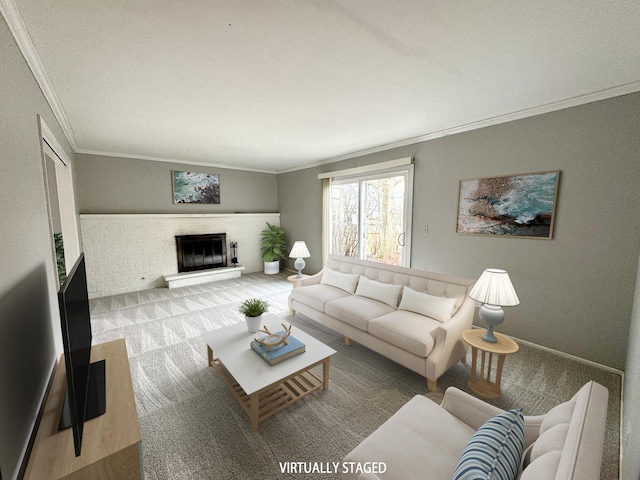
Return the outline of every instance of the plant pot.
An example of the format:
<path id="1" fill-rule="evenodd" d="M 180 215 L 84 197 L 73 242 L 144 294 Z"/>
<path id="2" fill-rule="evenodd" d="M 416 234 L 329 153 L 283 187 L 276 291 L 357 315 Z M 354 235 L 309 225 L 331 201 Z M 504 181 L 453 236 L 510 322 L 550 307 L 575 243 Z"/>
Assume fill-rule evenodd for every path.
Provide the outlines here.
<path id="1" fill-rule="evenodd" d="M 260 329 L 263 315 L 259 315 L 261 316 L 253 317 L 249 317 L 245 316 L 245 319 L 248 331 L 252 333 L 255 333 Z"/>
<path id="2" fill-rule="evenodd" d="M 278 274 L 280 269 L 280 260 L 276 260 L 272 262 L 263 262 L 264 264 L 264 273 L 267 274 Z"/>

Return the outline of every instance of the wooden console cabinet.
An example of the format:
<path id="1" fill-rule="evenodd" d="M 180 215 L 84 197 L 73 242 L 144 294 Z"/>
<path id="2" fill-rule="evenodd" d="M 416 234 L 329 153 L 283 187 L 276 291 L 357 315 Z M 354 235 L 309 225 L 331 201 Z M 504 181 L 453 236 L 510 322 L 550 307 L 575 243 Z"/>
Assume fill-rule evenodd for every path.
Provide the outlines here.
<path id="1" fill-rule="evenodd" d="M 141 455 L 141 437 L 125 341 L 120 339 L 91 347 L 91 362 L 106 359 L 106 414 L 85 422 L 82 444 L 81 456 L 75 457 L 72 429 L 58 431 L 58 424 L 66 390 L 66 378 L 65 363 L 62 357 L 57 367 L 24 477 L 27 480 L 63 479 L 67 480 L 96 479 L 139 480 L 142 474 Z"/>

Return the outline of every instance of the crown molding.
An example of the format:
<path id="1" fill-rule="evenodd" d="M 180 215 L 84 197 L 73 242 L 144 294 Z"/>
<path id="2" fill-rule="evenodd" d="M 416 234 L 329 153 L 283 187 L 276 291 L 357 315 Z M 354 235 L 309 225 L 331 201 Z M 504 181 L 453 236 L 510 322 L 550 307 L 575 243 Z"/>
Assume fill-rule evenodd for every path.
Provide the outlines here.
<path id="1" fill-rule="evenodd" d="M 246 171 L 258 173 L 274 174 L 278 173 L 274 170 L 260 169 L 245 167 L 241 167 L 232 165 L 217 163 L 202 162 L 179 159 L 173 159 L 169 158 L 152 156 L 129 154 L 83 149 L 79 149 L 74 153 L 82 154 L 111 157 L 117 158 L 132 159 L 169 163 L 185 164 L 185 165 L 209 167 L 214 168 L 220 168 L 232 170 Z"/>
<path id="2" fill-rule="evenodd" d="M 258 169 L 221 164 L 215 164 L 204 162 L 197 162 L 140 155 L 135 155 L 79 149 L 76 153 L 108 156 L 122 158 L 132 158 L 144 160 L 183 164 L 273 174 L 283 174 L 317 167 L 349 159 L 385 151 L 392 149 L 415 144 L 443 137 L 487 127 L 561 110 L 640 91 L 640 80 L 622 85 L 601 90 L 559 101 L 481 120 L 403 140 L 377 146 L 343 155 L 279 170 Z"/>
<path id="3" fill-rule="evenodd" d="M 362 150 L 340 156 L 276 171 L 277 174 L 288 173 L 324 165 L 405 146 L 486 127 L 500 124 L 561 110 L 640 91 L 640 81 L 636 81 L 625 84 L 551 103 L 485 119 L 458 126 L 429 133 L 423 135 Z"/>
<path id="4" fill-rule="evenodd" d="M 15 0 L 0 0 L 0 11 L 5 19 L 14 38 L 21 52 L 32 72 L 43 94 L 50 106 L 67 140 L 75 153 L 76 149 L 76 143 L 72 128 L 67 119 L 61 104 L 48 78 L 38 54 L 26 28 L 22 17 L 14 1 Z"/>
<path id="5" fill-rule="evenodd" d="M 451 135 L 476 129 L 531 117 L 599 101 L 640 91 L 640 81 L 636 81 L 625 84 L 600 90 L 558 101 L 502 115 L 497 116 L 482 120 L 443 130 L 443 136 Z"/>

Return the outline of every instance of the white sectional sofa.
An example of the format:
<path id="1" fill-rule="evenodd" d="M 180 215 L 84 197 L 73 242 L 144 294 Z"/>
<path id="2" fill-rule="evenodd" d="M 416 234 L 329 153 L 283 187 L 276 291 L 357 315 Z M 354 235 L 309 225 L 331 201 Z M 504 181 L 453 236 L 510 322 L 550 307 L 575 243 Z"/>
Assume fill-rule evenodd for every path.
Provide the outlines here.
<path id="1" fill-rule="evenodd" d="M 428 389 L 434 390 L 438 378 L 457 362 L 465 360 L 467 347 L 462 338 L 462 332 L 472 327 L 475 303 L 467 295 L 475 281 L 441 274 L 344 257 L 331 255 L 324 269 L 315 275 L 299 280 L 297 288 L 293 289 L 289 298 L 289 305 L 292 315 L 298 312 L 344 335 L 347 346 L 353 340 L 426 377 Z"/>
<path id="2" fill-rule="evenodd" d="M 522 480 L 598 480 L 600 476 L 608 397 L 608 389 L 592 381 L 584 385 L 570 400 L 555 407 L 544 415 L 534 416 L 521 416 L 523 437 L 516 441 L 508 435 L 518 430 L 513 429 L 500 441 L 493 438 L 494 443 L 485 442 L 486 436 L 480 449 L 473 449 L 471 439 L 488 420 L 504 411 L 453 387 L 447 389 L 441 406 L 422 396 L 414 397 L 345 457 L 343 464 L 366 465 L 376 461 L 377 471 L 346 473 L 342 475 L 342 480 L 434 480 L 468 478 L 505 478 L 496 474 L 482 473 L 508 458 L 513 458 L 512 475 L 507 477 Z M 516 445 L 521 454 L 506 455 L 506 445 Z"/>

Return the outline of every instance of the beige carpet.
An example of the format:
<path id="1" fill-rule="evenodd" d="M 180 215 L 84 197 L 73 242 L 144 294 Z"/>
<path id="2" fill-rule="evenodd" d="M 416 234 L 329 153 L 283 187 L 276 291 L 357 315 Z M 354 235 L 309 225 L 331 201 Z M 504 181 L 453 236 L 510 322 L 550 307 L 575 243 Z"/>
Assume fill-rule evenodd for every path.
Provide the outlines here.
<path id="1" fill-rule="evenodd" d="M 456 365 L 439 380 L 437 391 L 428 393 L 424 378 L 356 344 L 345 348 L 341 336 L 303 316 L 288 317 L 287 296 L 292 286 L 283 275 L 248 274 L 236 279 L 184 288 L 145 291 L 92 300 L 91 305 L 95 344 L 122 337 L 126 338 L 142 435 L 144 471 L 146 480 L 249 479 L 272 479 L 301 478 L 300 474 L 282 474 L 278 462 L 337 462 L 414 395 L 423 395 L 439 403 L 447 387 L 454 386 L 467 391 L 470 363 Z M 317 392 L 264 422 L 257 433 L 251 432 L 249 420 L 212 368 L 207 368 L 206 347 L 200 333 L 243 320 L 236 308 L 243 299 L 261 297 L 271 304 L 270 312 L 286 319 L 338 351 L 331 359 L 331 390 Z M 568 399 L 587 381 L 594 380 L 606 386 L 610 391 L 609 411 L 602 471 L 602 480 L 618 479 L 620 396 L 620 376 L 522 345 L 522 350 L 506 359 L 502 382 L 503 396 L 493 403 L 503 408 L 522 407 L 527 415 L 539 414 Z M 305 478 L 332 479 L 334 474 L 301 475 Z"/>

